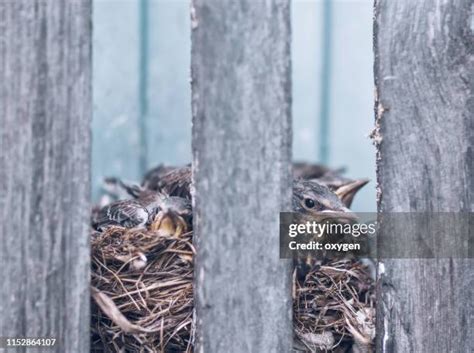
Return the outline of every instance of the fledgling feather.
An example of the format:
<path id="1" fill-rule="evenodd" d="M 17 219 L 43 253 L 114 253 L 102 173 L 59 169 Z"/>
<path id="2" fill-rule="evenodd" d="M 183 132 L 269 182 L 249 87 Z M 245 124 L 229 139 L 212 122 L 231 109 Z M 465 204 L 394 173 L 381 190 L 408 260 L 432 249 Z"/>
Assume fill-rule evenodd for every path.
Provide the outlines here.
<path id="1" fill-rule="evenodd" d="M 121 226 L 127 228 L 143 227 L 147 224 L 149 217 L 149 212 L 139 200 L 120 200 L 112 203 L 104 207 L 95 215 L 95 219 L 93 221 L 93 225 L 95 229 L 101 231 L 110 226 Z"/>

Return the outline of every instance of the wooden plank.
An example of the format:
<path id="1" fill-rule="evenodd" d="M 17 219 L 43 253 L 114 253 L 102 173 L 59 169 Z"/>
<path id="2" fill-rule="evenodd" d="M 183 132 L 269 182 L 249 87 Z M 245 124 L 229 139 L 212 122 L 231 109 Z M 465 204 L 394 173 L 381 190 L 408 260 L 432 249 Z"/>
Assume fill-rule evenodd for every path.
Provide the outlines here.
<path id="1" fill-rule="evenodd" d="M 290 277 L 290 263 L 279 260 L 278 237 L 278 215 L 280 210 L 289 209 L 291 197 L 290 148 L 291 139 L 290 102 L 290 8 L 288 0 L 264 1 L 245 0 L 232 2 L 215 0 L 195 0 L 192 9 L 192 69 L 194 184 L 195 233 L 197 250 L 195 294 L 197 323 L 197 352 L 289 352 L 292 344 Z"/>
<path id="2" fill-rule="evenodd" d="M 89 241 L 88 228 L 90 184 L 91 53 L 91 0 L 77 0 L 72 2 L 56 1 L 0 1 L 0 80 L 2 84 L 0 95 L 1 156 L 0 161 L 0 193 L 1 223 L 0 242 L 2 290 L 0 296 L 0 336 L 27 336 L 56 337 L 58 342 L 54 349 L 22 348 L 14 351 L 85 352 L 89 351 Z"/>
<path id="3" fill-rule="evenodd" d="M 473 125 L 474 106 L 472 98 L 473 40 L 470 25 L 472 9 L 470 0 L 442 1 L 421 0 L 417 1 L 406 0 L 402 1 L 377 0 L 375 7 L 375 73 L 378 99 L 376 103 L 377 120 L 374 138 L 378 146 L 379 212 L 426 211 L 472 212 L 474 208 Z M 423 259 L 386 260 L 379 266 L 378 331 L 378 352 L 471 352 L 474 345 L 473 324 L 474 259 Z M 446 237 L 460 230 L 446 229 Z"/>

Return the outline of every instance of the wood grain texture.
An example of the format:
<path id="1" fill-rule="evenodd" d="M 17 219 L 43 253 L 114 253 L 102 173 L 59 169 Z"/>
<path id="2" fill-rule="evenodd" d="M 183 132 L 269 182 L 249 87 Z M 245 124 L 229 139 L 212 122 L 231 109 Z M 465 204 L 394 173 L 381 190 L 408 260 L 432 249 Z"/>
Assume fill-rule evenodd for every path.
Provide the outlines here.
<path id="1" fill-rule="evenodd" d="M 377 94 L 376 110 L 377 118 L 374 139 L 378 147 L 379 212 L 474 212 L 474 167 L 473 163 L 474 121 L 474 104 L 472 88 L 474 39 L 471 23 L 473 9 L 471 0 L 434 0 L 404 1 L 377 0 L 375 4 L 375 71 Z M 385 260 L 379 267 L 379 282 L 377 347 L 379 352 L 471 352 L 474 345 L 473 324 L 474 259 L 425 259 Z M 456 229 L 446 229 L 446 237 L 456 233 Z"/>
<path id="2" fill-rule="evenodd" d="M 289 352 L 292 344 L 290 264 L 280 259 L 278 246 L 279 212 L 289 208 L 291 199 L 290 174 L 291 141 L 290 62 L 290 9 L 288 0 L 264 1 L 244 0 L 240 1 L 194 0 L 191 19 L 193 29 L 192 38 L 193 160 L 195 231 L 197 252 L 195 292 L 197 323 L 197 352 Z"/>
<path id="3" fill-rule="evenodd" d="M 88 226 L 90 182 L 91 55 L 91 5 L 89 0 L 61 1 L 38 1 L 0 1 L 0 122 L 1 130 L 0 151 L 1 269 L 2 289 L 0 293 L 0 336 L 25 336 L 56 337 L 58 342 L 54 349 L 26 348 L 14 351 L 85 352 L 89 351 L 89 257 Z"/>

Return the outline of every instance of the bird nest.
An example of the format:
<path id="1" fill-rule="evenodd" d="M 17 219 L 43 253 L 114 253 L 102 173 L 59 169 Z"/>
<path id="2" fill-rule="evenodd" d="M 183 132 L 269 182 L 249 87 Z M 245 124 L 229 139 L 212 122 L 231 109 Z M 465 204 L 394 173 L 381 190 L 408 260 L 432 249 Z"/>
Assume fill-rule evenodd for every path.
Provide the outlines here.
<path id="1" fill-rule="evenodd" d="M 192 352 L 194 339 L 193 310 L 193 256 L 192 233 L 187 233 L 179 238 L 158 236 L 156 232 L 142 229 L 127 229 L 119 227 L 112 227 L 101 233 L 93 232 L 92 237 L 92 352 Z M 350 352 L 352 346 L 357 346 L 360 351 L 369 352 L 374 334 L 374 285 L 366 267 L 356 260 L 329 260 L 316 263 L 302 284 L 295 280 L 293 289 L 295 350 L 310 352 L 332 351 L 337 352 Z"/>
<path id="2" fill-rule="evenodd" d="M 193 332 L 193 271 L 192 256 L 194 252 L 190 232 L 178 238 L 174 237 L 159 236 L 156 232 L 138 229 L 129 229 L 113 227 L 102 233 L 94 233 L 91 240 L 92 250 L 92 294 L 93 298 L 92 309 L 92 352 L 191 352 Z"/>
<path id="3" fill-rule="evenodd" d="M 302 284 L 294 280 L 293 303 L 293 322 L 296 346 L 302 351 L 317 352 L 371 352 L 373 340 L 375 336 L 375 291 L 373 279 L 370 275 L 369 268 L 359 261 L 351 259 L 329 260 L 316 262 Z"/>

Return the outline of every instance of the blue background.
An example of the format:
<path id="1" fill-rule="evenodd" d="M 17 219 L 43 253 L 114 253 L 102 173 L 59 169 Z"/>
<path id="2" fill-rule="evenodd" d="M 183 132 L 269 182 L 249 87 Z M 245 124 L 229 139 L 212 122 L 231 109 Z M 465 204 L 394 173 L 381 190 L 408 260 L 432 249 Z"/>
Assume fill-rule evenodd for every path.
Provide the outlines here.
<path id="1" fill-rule="evenodd" d="M 180 165 L 191 161 L 190 35 L 189 2 L 180 0 L 95 0 L 93 11 L 93 64 L 94 82 L 93 157 L 93 196 L 97 201 L 103 176 L 118 176 L 128 180 L 139 180 L 145 169 L 161 163 Z M 374 124 L 373 103 L 374 98 L 372 36 L 373 0 L 293 0 L 292 5 L 293 126 L 293 159 L 314 162 L 323 161 L 334 167 L 346 166 L 349 177 L 368 177 L 373 181 L 361 191 L 352 206 L 357 211 L 372 211 L 376 210 L 375 191 L 375 150 L 368 137 Z"/>

